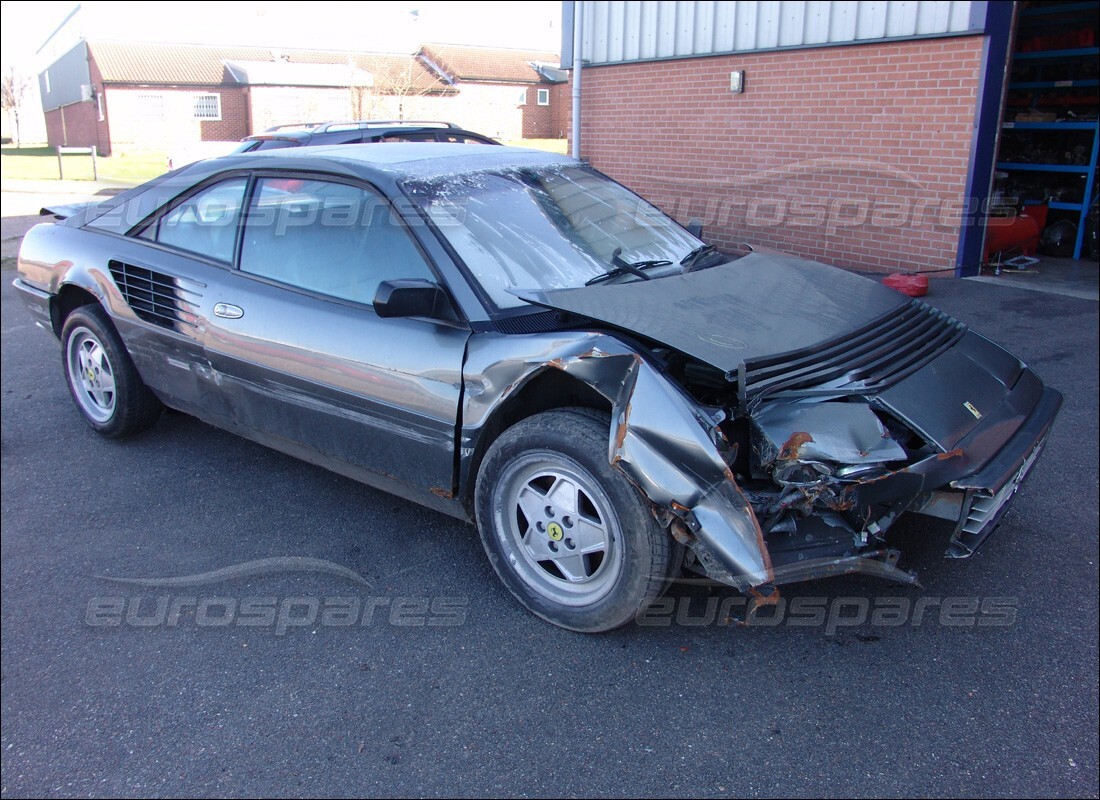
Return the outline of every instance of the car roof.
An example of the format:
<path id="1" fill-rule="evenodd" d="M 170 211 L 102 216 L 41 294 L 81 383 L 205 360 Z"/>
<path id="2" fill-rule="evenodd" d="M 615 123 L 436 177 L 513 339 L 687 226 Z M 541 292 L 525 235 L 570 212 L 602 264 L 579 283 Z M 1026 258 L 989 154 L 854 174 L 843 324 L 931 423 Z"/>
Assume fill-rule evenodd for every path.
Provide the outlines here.
<path id="1" fill-rule="evenodd" d="M 334 137 L 342 134 L 378 137 L 407 134 L 438 133 L 455 136 L 475 137 L 490 142 L 496 143 L 492 138 L 447 122 L 432 123 L 428 122 L 337 122 L 296 126 L 282 126 L 244 137 L 241 142 L 272 140 L 277 139 L 299 141 L 309 141 L 315 138 Z"/>
<path id="2" fill-rule="evenodd" d="M 431 179 L 452 175 L 523 168 L 576 165 L 582 163 L 569 157 L 532 149 L 478 144 L 438 143 L 382 143 L 346 144 L 284 148 L 248 153 L 239 153 L 196 162 L 167 173 L 100 203 L 87 212 L 71 216 L 64 224 L 115 231 L 132 227 L 135 219 L 143 219 L 171 200 L 200 183 L 222 174 L 262 168 L 338 173 L 371 181 L 396 183 L 406 179 Z"/>
<path id="3" fill-rule="evenodd" d="M 304 140 L 308 140 L 311 135 L 308 131 L 295 130 L 293 131 L 278 131 L 261 133 L 248 136 L 241 140 L 242 143 L 246 142 L 276 140 L 299 141 Z"/>
<path id="4" fill-rule="evenodd" d="M 311 162 L 339 162 L 357 172 L 383 172 L 395 178 L 434 178 L 452 174 L 512 168 L 575 164 L 580 162 L 568 157 L 534 149 L 503 146 L 488 147 L 482 144 L 437 143 L 411 143 L 400 142 L 383 144 L 370 143 L 310 146 L 248 153 L 216 160 L 241 159 L 266 159 L 300 162 L 304 169 Z"/>

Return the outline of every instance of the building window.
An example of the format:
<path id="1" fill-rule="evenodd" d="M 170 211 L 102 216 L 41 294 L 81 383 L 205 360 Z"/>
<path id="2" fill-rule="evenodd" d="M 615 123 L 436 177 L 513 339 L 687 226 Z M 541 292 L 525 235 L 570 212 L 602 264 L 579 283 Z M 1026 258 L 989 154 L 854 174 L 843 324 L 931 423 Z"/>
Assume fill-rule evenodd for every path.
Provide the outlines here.
<path id="1" fill-rule="evenodd" d="M 154 125 L 163 125 L 165 118 L 165 95 L 158 93 L 143 93 L 138 95 L 137 117 L 143 124 Z"/>
<path id="2" fill-rule="evenodd" d="M 517 104 L 522 106 L 527 104 L 527 91 L 525 87 L 524 89 L 520 90 L 519 94 L 517 98 Z"/>
<path id="3" fill-rule="evenodd" d="M 220 94 L 201 94 L 194 97 L 193 118 L 203 120 L 221 120 Z"/>
<path id="4" fill-rule="evenodd" d="M 541 88 L 537 92 L 537 104 L 540 106 L 548 106 L 550 103 L 550 94 L 549 89 Z"/>
<path id="5" fill-rule="evenodd" d="M 44 73 L 44 85 L 45 91 L 48 95 L 51 91 L 50 74 L 49 69 L 46 69 Z"/>

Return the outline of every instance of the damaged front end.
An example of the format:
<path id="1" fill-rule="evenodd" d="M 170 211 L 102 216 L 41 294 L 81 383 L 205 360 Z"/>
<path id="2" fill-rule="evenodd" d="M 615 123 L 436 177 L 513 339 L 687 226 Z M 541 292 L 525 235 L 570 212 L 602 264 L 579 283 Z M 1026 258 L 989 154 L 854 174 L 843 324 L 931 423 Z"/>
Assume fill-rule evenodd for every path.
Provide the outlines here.
<path id="1" fill-rule="evenodd" d="M 908 583 L 916 579 L 896 566 L 898 554 L 887 546 L 886 532 L 907 510 L 955 522 L 947 556 L 967 557 L 993 532 L 1040 453 L 1062 400 L 1016 357 L 940 311 L 860 277 L 782 254 L 754 253 L 721 266 L 655 280 L 526 294 L 525 300 L 624 332 L 625 341 L 609 334 L 597 345 L 604 354 L 625 348 L 636 365 L 600 376 L 618 421 L 610 454 L 659 512 L 670 517 L 673 533 L 692 549 L 692 565 L 713 578 L 740 588 L 779 584 L 849 572 L 865 572 Z M 568 366 L 588 381 L 589 361 L 579 351 Z"/>
<path id="2" fill-rule="evenodd" d="M 492 413 L 548 370 L 560 371 L 593 389 L 609 402 L 612 412 L 608 457 L 611 464 L 622 471 L 637 488 L 657 518 L 670 527 L 674 536 L 690 548 L 691 562 L 714 579 L 746 591 L 773 583 L 773 570 L 757 517 L 747 497 L 743 494 L 729 466 L 730 446 L 720 430 L 726 412 L 697 404 L 655 366 L 617 338 L 605 334 L 568 332 L 537 337 L 481 336 L 471 340 L 467 361 L 465 408 L 461 450 L 463 482 L 471 482 L 477 444 Z M 537 338 L 540 346 L 531 352 Z"/>
<path id="3" fill-rule="evenodd" d="M 770 387 L 751 384 L 747 392 L 752 450 L 748 471 L 751 480 L 772 485 L 752 495 L 775 563 L 796 566 L 808 557 L 808 544 L 822 554 L 831 549 L 841 558 L 885 544 L 885 533 L 906 510 L 955 522 L 946 555 L 967 558 L 995 530 L 1014 495 L 1038 458 L 1061 403 L 1061 394 L 1044 386 L 1032 370 L 1002 349 L 951 320 L 952 339 L 915 360 L 906 354 L 907 341 L 897 342 L 894 357 L 876 373 L 854 368 L 829 382 L 785 380 Z M 751 378 L 754 368 L 750 363 L 739 372 Z"/>

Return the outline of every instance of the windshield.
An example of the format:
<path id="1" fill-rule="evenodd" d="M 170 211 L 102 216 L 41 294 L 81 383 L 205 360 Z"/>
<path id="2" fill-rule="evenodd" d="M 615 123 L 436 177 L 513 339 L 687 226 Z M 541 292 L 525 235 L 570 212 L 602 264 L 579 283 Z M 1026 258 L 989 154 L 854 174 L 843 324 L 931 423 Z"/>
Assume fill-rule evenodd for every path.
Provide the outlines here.
<path id="1" fill-rule="evenodd" d="M 498 172 L 473 173 L 405 183 L 406 191 L 436 225 L 499 309 L 525 305 L 513 292 L 579 287 L 614 268 L 614 252 L 621 247 L 621 260 L 631 263 L 658 261 L 672 262 L 668 268 L 678 273 L 680 261 L 703 243 L 654 207 L 615 182 L 580 164 Z"/>

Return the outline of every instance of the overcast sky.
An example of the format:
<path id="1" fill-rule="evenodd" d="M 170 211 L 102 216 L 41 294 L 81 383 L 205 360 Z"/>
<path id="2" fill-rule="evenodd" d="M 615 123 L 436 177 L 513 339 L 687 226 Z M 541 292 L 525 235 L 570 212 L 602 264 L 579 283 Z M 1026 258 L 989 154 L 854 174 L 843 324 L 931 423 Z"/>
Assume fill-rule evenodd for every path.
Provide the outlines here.
<path id="1" fill-rule="evenodd" d="M 173 2 L 147 3 L 95 1 L 71 2 L 5 0 L 1 5 L 0 65 L 13 65 L 27 73 L 38 73 L 58 46 L 75 43 L 78 34 L 96 38 L 135 41 L 263 45 L 371 51 L 412 52 L 420 42 L 442 42 L 561 51 L 561 3 L 556 0 L 526 0 L 522 2 L 269 2 Z M 81 9 L 49 49 L 36 57 L 35 51 L 78 4 Z"/>

